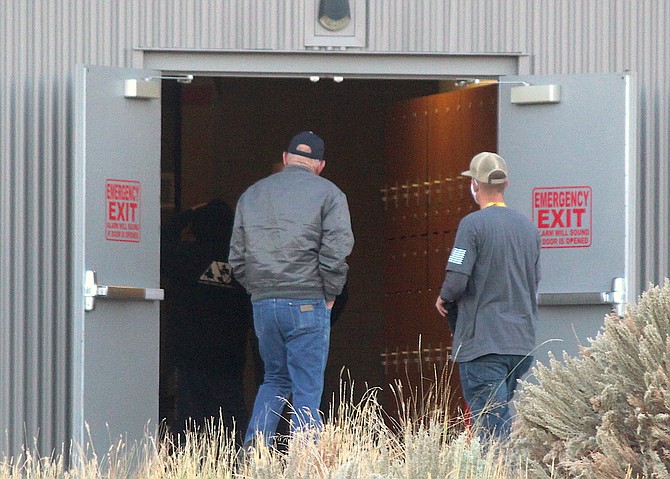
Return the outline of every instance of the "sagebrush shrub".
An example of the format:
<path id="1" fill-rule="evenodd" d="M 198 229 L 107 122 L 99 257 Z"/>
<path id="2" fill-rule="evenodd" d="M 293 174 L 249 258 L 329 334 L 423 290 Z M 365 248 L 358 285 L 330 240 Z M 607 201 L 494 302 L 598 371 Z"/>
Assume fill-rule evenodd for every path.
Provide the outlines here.
<path id="1" fill-rule="evenodd" d="M 578 357 L 564 357 L 562 362 L 552 358 L 548 367 L 538 363 L 534 368 L 536 383 L 524 382 L 517 405 L 517 418 L 512 437 L 516 450 L 528 457 L 534 465 L 538 477 L 618 479 L 626 477 L 649 478 L 670 477 L 670 281 L 666 280 L 664 285 L 651 287 L 640 297 L 637 305 L 629 305 L 622 319 L 614 314 L 606 315 L 603 328 Z"/>

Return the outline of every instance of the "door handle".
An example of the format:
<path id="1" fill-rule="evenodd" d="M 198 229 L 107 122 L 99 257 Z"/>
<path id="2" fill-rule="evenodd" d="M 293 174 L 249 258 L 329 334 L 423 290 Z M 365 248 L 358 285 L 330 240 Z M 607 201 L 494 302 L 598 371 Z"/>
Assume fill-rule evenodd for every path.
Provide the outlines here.
<path id="1" fill-rule="evenodd" d="M 626 301 L 625 286 L 624 278 L 613 278 L 612 285 L 612 291 L 602 292 L 572 292 L 550 293 L 537 293 L 538 305 L 543 306 L 591 305 L 606 304 L 611 304 L 619 316 L 623 316 Z"/>
<path id="2" fill-rule="evenodd" d="M 122 286 L 115 286 L 101 285 L 97 284 L 97 276 L 95 271 L 87 270 L 85 274 L 85 285 L 84 289 L 85 305 L 85 311 L 91 311 L 95 309 L 95 304 L 96 298 L 103 299 L 138 301 L 160 301 L 164 299 L 164 290 L 160 288 L 146 288 Z"/>

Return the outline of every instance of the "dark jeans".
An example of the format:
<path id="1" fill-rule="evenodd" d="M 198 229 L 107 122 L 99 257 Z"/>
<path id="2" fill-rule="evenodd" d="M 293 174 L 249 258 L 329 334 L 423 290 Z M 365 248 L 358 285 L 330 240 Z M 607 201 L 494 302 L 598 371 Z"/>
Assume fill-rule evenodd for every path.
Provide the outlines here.
<path id="1" fill-rule="evenodd" d="M 529 370 L 533 360 L 532 356 L 488 354 L 470 361 L 458 363 L 463 393 L 471 413 L 475 427 L 481 427 L 482 436 L 490 436 L 504 442 L 509 436 L 511 421 L 509 404 L 512 399 L 519 379 Z"/>
<path id="2" fill-rule="evenodd" d="M 245 437 L 245 443 L 253 440 L 255 436 L 261 434 L 268 445 L 272 444 L 283 409 L 288 399 L 292 396 L 292 429 L 312 426 L 320 428 L 322 424 L 321 414 L 319 410 L 324 384 L 324 374 L 329 349 L 330 327 L 330 311 L 326 308 L 324 299 L 302 300 L 276 299 L 253 301 L 254 324 L 259 343 L 259 349 L 264 365 L 264 380 L 257 394 L 251 419 Z"/>

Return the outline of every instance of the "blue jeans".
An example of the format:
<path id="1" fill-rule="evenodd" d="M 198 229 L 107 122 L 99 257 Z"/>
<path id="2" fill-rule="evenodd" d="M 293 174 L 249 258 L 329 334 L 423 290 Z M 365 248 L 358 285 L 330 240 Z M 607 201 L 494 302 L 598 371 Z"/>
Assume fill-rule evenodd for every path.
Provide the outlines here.
<path id="1" fill-rule="evenodd" d="M 284 299 L 267 299 L 253 302 L 254 325 L 258 341 L 260 355 L 264 364 L 264 380 L 258 391 L 255 401 L 252 415 L 245 437 L 245 443 L 253 440 L 255 436 L 262 434 L 265 443 L 271 446 L 286 401 L 292 396 L 292 417 L 291 424 L 292 430 L 302 427 L 322 427 L 322 421 L 319 410 L 323 391 L 324 375 L 329 348 L 330 332 L 330 312 L 323 299 L 298 300 Z"/>
<path id="2" fill-rule="evenodd" d="M 533 360 L 533 356 L 487 354 L 471 361 L 459 363 L 459 370 L 464 398 L 470 410 L 475 427 L 481 427 L 483 436 L 489 436 L 504 442 L 509 436 L 511 424 L 509 405 L 512 399 L 519 379 L 529 370 Z"/>

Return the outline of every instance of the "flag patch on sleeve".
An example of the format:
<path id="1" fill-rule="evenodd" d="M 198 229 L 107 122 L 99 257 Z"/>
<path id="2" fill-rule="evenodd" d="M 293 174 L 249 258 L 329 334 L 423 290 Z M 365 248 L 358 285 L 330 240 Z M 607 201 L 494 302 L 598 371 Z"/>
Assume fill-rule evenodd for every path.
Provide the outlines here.
<path id="1" fill-rule="evenodd" d="M 451 252 L 449 257 L 448 262 L 453 263 L 458 265 L 462 265 L 466 254 L 466 250 L 461 248 L 454 248 Z"/>

